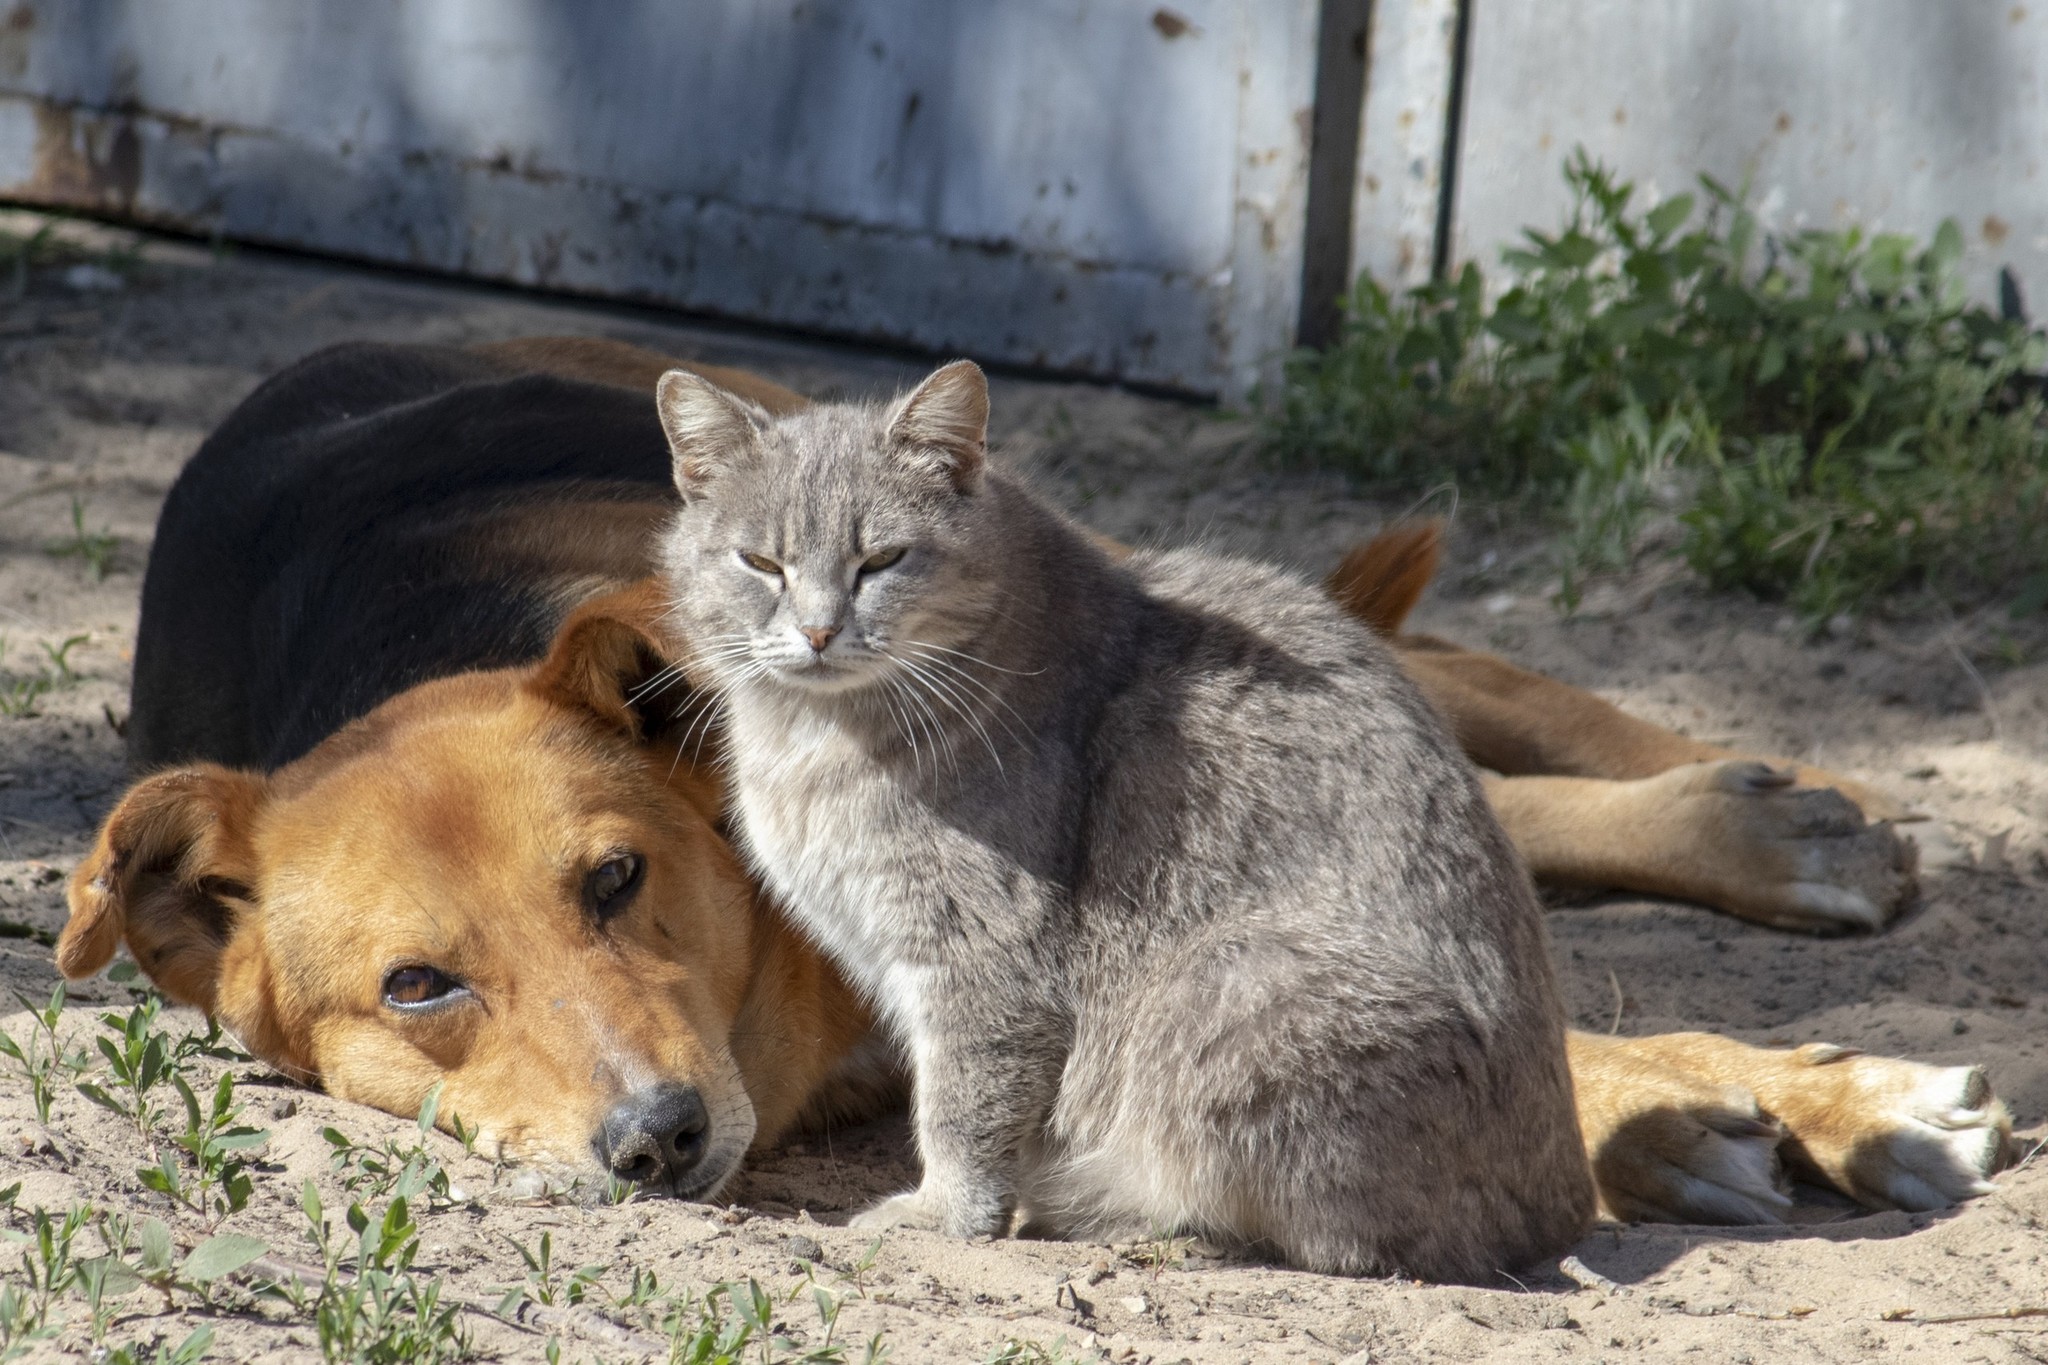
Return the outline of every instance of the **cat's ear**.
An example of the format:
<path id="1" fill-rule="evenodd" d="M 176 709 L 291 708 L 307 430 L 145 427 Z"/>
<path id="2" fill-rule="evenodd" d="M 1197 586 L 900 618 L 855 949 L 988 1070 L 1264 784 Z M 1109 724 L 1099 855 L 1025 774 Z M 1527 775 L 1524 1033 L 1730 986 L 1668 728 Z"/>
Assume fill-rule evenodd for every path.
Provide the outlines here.
<path id="1" fill-rule="evenodd" d="M 680 369 L 664 373 L 656 386 L 657 410 L 671 451 L 676 487 L 686 502 L 699 497 L 710 480 L 751 460 L 757 451 L 760 426 L 767 415 L 696 374 Z"/>
<path id="2" fill-rule="evenodd" d="M 941 466 L 958 492 L 971 493 L 978 488 L 985 463 L 989 401 L 985 375 L 972 361 L 959 360 L 940 368 L 900 402 L 890 419 L 888 431 L 892 445 L 912 458 Z"/>

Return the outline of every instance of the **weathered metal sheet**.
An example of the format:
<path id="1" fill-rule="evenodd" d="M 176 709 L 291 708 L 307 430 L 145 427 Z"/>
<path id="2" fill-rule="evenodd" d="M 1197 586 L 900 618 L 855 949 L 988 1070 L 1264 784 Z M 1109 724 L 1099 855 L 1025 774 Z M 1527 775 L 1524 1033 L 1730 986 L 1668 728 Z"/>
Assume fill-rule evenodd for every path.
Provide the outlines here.
<path id="1" fill-rule="evenodd" d="M 922 0 L 619 0 L 601 5 L 501 0 L 20 0 L 0 22 L 0 198 L 80 207 L 205 231 L 533 285 L 680 305 L 694 310 L 1204 392 L 1241 392 L 1288 342 L 1298 303 L 1301 219 L 1316 28 L 1315 0 L 1043 0 L 1029 5 Z"/>
<path id="2" fill-rule="evenodd" d="M 1353 267 L 1386 282 L 1412 286 L 1430 278 L 1437 228 L 1459 6 L 1458 0 L 1374 0 L 1368 44 L 1368 67 L 1353 215 Z M 1490 4 L 1480 14 L 1490 16 Z"/>
<path id="3" fill-rule="evenodd" d="M 1622 0 L 1478 0 L 1473 17 L 1454 235 L 1455 254 L 1489 264 L 1524 225 L 1553 226 L 1568 208 L 1558 167 L 1575 143 L 1662 196 L 1690 188 L 1701 170 L 1733 186 L 1746 182 L 1767 220 L 1782 229 L 1860 224 L 1928 236 L 1944 217 L 1958 218 L 1970 247 L 1965 266 L 1975 291 L 1994 298 L 1997 268 L 2010 264 L 2036 304 L 2048 304 L 2048 111 L 2041 80 L 2048 57 L 2048 8 L 1992 0 Z"/>

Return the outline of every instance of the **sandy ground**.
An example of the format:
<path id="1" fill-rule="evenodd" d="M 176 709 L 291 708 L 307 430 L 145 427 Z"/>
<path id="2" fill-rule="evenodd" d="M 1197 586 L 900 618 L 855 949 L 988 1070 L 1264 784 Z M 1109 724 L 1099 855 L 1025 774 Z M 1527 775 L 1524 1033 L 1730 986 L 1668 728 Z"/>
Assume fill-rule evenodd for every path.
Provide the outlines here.
<path id="1" fill-rule="evenodd" d="M 1616 1288 L 1586 1289 L 1546 1267 L 1503 1292 L 1324 1278 L 1161 1248 L 947 1240 L 891 1233 L 860 1270 L 870 1240 L 837 1227 L 847 1212 L 912 1179 L 901 1123 L 801 1141 L 757 1164 L 728 1210 L 645 1201 L 600 1210 L 550 1203 L 520 1178 L 433 1139 L 464 1199 L 422 1215 L 422 1266 L 446 1273 L 449 1292 L 490 1304 L 527 1273 L 512 1245 L 550 1236 L 556 1266 L 603 1265 L 606 1292 L 623 1292 L 637 1266 L 675 1289 L 754 1277 L 779 1297 L 813 1277 L 846 1293 L 839 1340 L 883 1334 L 895 1360 L 1017 1360 L 1852 1360 L 1912 1352 L 1929 1361 L 2048 1360 L 2048 1318 L 1998 1315 L 2048 1307 L 2048 1163 L 2006 1175 L 1996 1193 L 1946 1215 L 1865 1214 L 1810 1195 L 1792 1227 L 1747 1230 L 1644 1225 L 1595 1231 L 1576 1254 Z M 1596 588 L 1579 618 L 1562 621 L 1548 604 L 1539 541 L 1467 509 L 1421 626 L 1588 686 L 1639 714 L 1703 737 L 1808 758 L 1874 781 L 1928 812 L 1923 905 L 1884 935 L 1817 941 L 1761 930 L 1698 908 L 1614 897 L 1553 912 L 1554 947 L 1577 1024 L 1632 1033 L 1700 1026 L 1770 1043 L 1827 1040 L 1936 1061 L 1984 1063 L 2027 1131 L 2048 1115 L 2048 963 L 2041 920 L 2048 907 L 2048 654 L 2004 615 L 1873 621 L 1809 641 L 1774 607 L 1699 595 L 1656 566 Z M 44 648 L 81 635 L 65 660 L 78 675 L 0 729 L 0 983 L 44 999 L 55 977 L 47 939 L 63 922 L 62 882 L 122 784 L 121 738 L 139 582 L 160 497 L 201 436 L 267 372 L 319 346 L 349 338 L 457 341 L 565 331 L 607 334 L 764 372 L 813 394 L 877 390 L 917 374 L 914 362 L 596 308 L 298 261 L 155 242 L 118 290 L 44 271 L 0 301 L 0 691 L 54 670 Z M 1237 420 L 1100 388 L 1000 379 L 995 401 L 1006 454 L 1096 526 L 1121 536 L 1197 537 L 1321 570 L 1349 542 L 1400 511 L 1323 480 L 1262 471 Z M 62 1085 L 45 1132 L 17 1071 L 0 1068 L 0 1189 L 19 1180 L 18 1208 L 92 1205 L 165 1217 L 184 1246 L 209 1228 L 136 1184 L 144 1148 L 134 1128 Z M 308 1175 L 341 1204 L 321 1127 L 373 1142 L 412 1125 L 295 1089 L 258 1066 L 235 1066 L 250 1120 L 269 1129 L 250 1205 L 223 1226 L 263 1238 L 280 1257 L 312 1262 L 297 1198 Z M 186 1292 L 170 1308 L 149 1291 L 123 1300 L 107 1340 L 175 1342 L 210 1321 L 221 1358 L 301 1359 L 318 1351 L 310 1325 L 228 1291 L 213 1314 Z M 586 1312 L 555 1322 L 567 1358 L 631 1358 L 644 1343 Z M 61 1031 L 81 1045 L 101 1030 L 91 1006 L 127 1008 L 128 988 L 102 980 L 75 989 Z M 511 1358 L 539 1357 L 544 1336 L 466 1315 L 478 1349 Z M 74 497 L 87 530 L 115 537 L 108 577 L 51 548 L 71 539 Z M 72 1303 L 46 1353 L 88 1349 L 83 1309 Z M 777 1308 L 793 1335 L 818 1344 L 817 1315 L 807 1299 Z M 19 1277 L 14 1249 L 0 1246 L 0 1277 Z M 27 1015 L 0 1019 L 20 1039 Z"/>

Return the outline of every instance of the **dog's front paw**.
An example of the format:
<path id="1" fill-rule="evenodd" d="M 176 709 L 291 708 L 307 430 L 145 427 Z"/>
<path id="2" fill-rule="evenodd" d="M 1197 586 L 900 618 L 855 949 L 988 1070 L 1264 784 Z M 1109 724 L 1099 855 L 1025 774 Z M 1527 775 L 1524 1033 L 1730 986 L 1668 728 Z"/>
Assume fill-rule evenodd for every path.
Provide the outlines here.
<path id="1" fill-rule="evenodd" d="M 1905 905 L 1915 889 L 1915 846 L 1886 823 L 1869 823 L 1854 801 L 1836 790 L 1795 785 L 1794 774 L 1757 761 L 1732 760 L 1689 765 L 1644 781 L 1661 785 L 1685 832 L 1677 860 L 1692 888 L 1686 893 L 1742 917 L 1781 928 L 1815 931 L 1881 928 Z"/>
<path id="2" fill-rule="evenodd" d="M 1989 1178 L 2006 1164 L 2010 1154 L 2010 1118 L 1980 1067 L 1944 1067 L 1865 1055 L 1817 1043 L 1797 1050 L 1796 1056 L 1814 1069 L 1804 1102 L 1781 1113 L 1791 1133 L 1784 1154 L 1794 1168 L 1818 1177 L 1869 1206 L 1920 1211 L 1945 1208 L 1993 1189 Z"/>

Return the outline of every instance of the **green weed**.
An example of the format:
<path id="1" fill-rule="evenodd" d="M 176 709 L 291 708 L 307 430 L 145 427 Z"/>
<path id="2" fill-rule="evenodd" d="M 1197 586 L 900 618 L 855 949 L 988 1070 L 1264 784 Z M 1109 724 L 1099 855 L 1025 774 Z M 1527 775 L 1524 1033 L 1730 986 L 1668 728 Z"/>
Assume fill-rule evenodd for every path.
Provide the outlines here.
<path id="1" fill-rule="evenodd" d="M 330 1125 L 321 1129 L 321 1137 L 329 1144 L 331 1165 L 346 1191 L 371 1197 L 394 1196 L 414 1201 L 424 1194 L 434 1208 L 454 1202 L 450 1181 L 443 1167 L 434 1158 L 427 1144 L 436 1124 L 442 1087 L 438 1083 L 426 1096 L 416 1120 L 417 1140 L 405 1144 L 389 1138 L 378 1148 L 358 1143 Z M 474 1130 L 469 1130 L 466 1149 L 474 1146 Z"/>
<path id="2" fill-rule="evenodd" d="M 1634 534 L 1660 499 L 1669 505 L 1674 548 L 1707 583 L 1790 600 L 1811 618 L 1861 606 L 1881 595 L 1922 586 L 1946 597 L 1997 596 L 2019 582 L 2048 602 L 2048 436 L 2043 400 L 2048 339 L 1969 301 L 1958 274 L 1964 239 L 1951 221 L 1926 242 L 1856 229 L 1768 233 L 1739 194 L 1704 176 L 1699 191 L 1638 209 L 1632 186 L 1578 152 L 1564 168 L 1575 205 L 1561 232 L 1532 231 L 1501 256 L 1508 287 L 1493 302 L 1479 266 L 1399 295 L 1364 277 L 1348 297 L 1346 331 L 1334 347 L 1293 357 L 1266 433 L 1271 451 L 1286 461 L 1338 467 L 1394 485 L 1425 488 L 1451 476 L 1470 489 L 1563 515 L 1567 603 L 1583 575 L 1628 559 Z"/>
<path id="3" fill-rule="evenodd" d="M 379 1217 L 352 1201 L 343 1218 L 354 1240 L 342 1238 L 329 1228 L 320 1195 L 309 1180 L 302 1190 L 302 1210 L 308 1222 L 309 1236 L 322 1258 L 326 1277 L 310 1300 L 300 1288 L 285 1294 L 314 1319 L 324 1358 L 330 1361 L 433 1362 L 467 1359 L 473 1351 L 460 1322 L 461 1303 L 443 1299 L 440 1282 L 416 1277 L 411 1270 L 419 1249 L 418 1230 L 404 1198 L 393 1198 Z"/>
<path id="4" fill-rule="evenodd" d="M 51 692 L 76 685 L 82 676 L 71 666 L 68 656 L 72 649 L 89 641 L 90 635 L 80 634 L 68 638 L 57 647 L 41 641 L 41 649 L 57 671 L 53 674 L 48 665 L 38 665 L 34 675 L 0 673 L 0 714 L 12 718 L 23 718 L 34 715 L 41 699 Z M 0 662 L 4 662 L 7 649 L 6 637 L 0 635 Z"/>
<path id="5" fill-rule="evenodd" d="M 55 542 L 46 547 L 46 553 L 56 558 L 77 558 L 95 583 L 104 581 L 111 570 L 119 540 L 104 525 L 97 531 L 88 531 L 85 521 L 86 500 L 74 494 L 71 500 L 72 533 L 69 539 Z"/>
<path id="6" fill-rule="evenodd" d="M 102 1365 L 195 1365 L 205 1358 L 213 1343 L 214 1333 L 210 1326 L 202 1324 L 173 1347 L 160 1342 L 154 1343 L 148 1354 L 142 1354 L 144 1347 L 126 1346 L 112 1349 L 105 1356 Z"/>
<path id="7" fill-rule="evenodd" d="M 51 1108 L 60 1073 L 77 1074 L 86 1067 L 85 1053 L 78 1050 L 66 1051 L 56 1034 L 66 999 L 66 986 L 60 981 L 54 987 L 46 1004 L 38 1005 L 17 991 L 14 997 L 31 1015 L 32 1027 L 25 1043 L 0 1030 L 0 1053 L 12 1061 L 28 1082 L 38 1122 L 47 1128 L 50 1121 Z"/>
<path id="8" fill-rule="evenodd" d="M 184 1131 L 171 1140 L 188 1155 L 193 1168 L 189 1177 L 169 1147 L 161 1151 L 156 1165 L 139 1168 L 136 1177 L 145 1187 L 169 1197 L 215 1222 L 244 1208 L 254 1188 L 242 1154 L 269 1141 L 270 1133 L 238 1123 L 242 1108 L 233 1101 L 233 1074 L 224 1072 L 204 1105 L 181 1070 L 172 1070 L 169 1078 L 184 1103 L 187 1121 Z"/>

